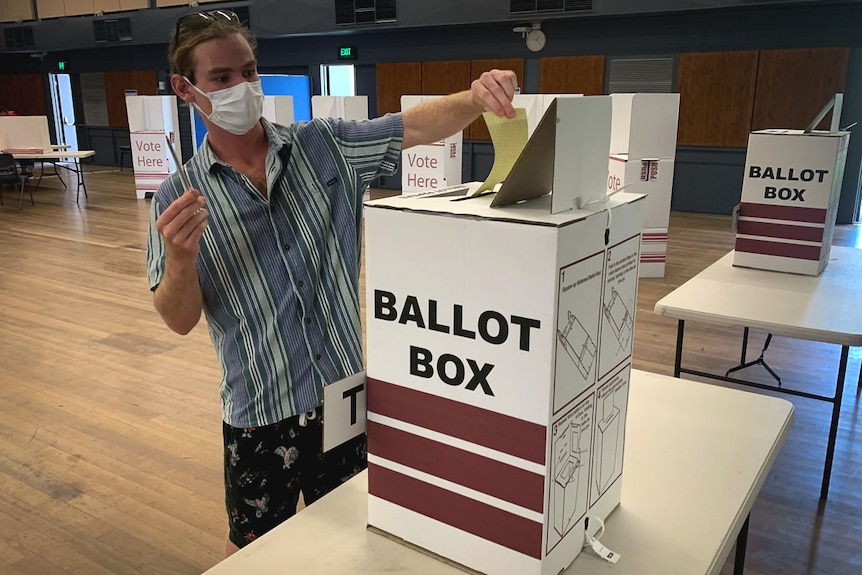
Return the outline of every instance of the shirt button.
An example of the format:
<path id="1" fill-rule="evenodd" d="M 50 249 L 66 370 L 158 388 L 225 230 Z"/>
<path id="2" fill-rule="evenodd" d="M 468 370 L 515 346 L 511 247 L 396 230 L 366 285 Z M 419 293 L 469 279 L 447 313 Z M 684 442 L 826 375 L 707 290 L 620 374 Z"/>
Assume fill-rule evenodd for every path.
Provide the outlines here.
<path id="1" fill-rule="evenodd" d="M 285 244 L 284 247 L 285 250 L 290 250 L 291 247 L 290 244 Z"/>
<path id="2" fill-rule="evenodd" d="M 321 359 L 321 355 L 320 354 L 316 354 L 315 357 L 316 360 L 320 360 Z"/>
<path id="3" fill-rule="evenodd" d="M 299 287 L 303 287 L 304 286 L 304 282 L 303 281 L 299 281 L 298 284 Z"/>
<path id="4" fill-rule="evenodd" d="M 311 318 L 306 318 L 305 321 L 307 324 L 311 324 L 312 321 Z"/>

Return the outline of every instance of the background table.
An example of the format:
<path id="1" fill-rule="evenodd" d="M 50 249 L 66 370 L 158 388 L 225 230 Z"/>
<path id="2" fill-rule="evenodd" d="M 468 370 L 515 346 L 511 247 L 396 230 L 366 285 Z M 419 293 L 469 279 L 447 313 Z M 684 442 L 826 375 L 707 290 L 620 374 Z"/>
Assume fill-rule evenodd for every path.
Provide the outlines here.
<path id="1" fill-rule="evenodd" d="M 829 264 L 821 275 L 816 277 L 745 268 L 734 267 L 732 251 L 656 303 L 655 313 L 679 320 L 674 374 L 687 373 L 828 402 L 833 404 L 821 492 L 822 500 L 827 497 L 847 364 L 849 348 L 862 345 L 862 308 L 857 287 L 862 279 L 862 249 L 832 246 Z M 776 335 L 842 345 L 835 395 L 831 397 L 771 386 L 681 367 L 685 320 L 690 320 L 721 326 L 744 326 L 742 362 L 745 362 L 748 328 L 759 328 Z"/>
<path id="2" fill-rule="evenodd" d="M 794 408 L 785 400 L 633 370 L 627 419 L 622 504 L 608 517 L 606 534 L 600 540 L 623 557 L 612 566 L 585 549 L 565 573 L 573 574 L 634 574 L 691 575 L 719 573 L 791 426 Z M 363 473 L 234 555 L 208 570 L 205 575 L 281 575 L 292 570 L 323 575 L 341 575 L 345 573 L 464 574 L 459 569 L 367 529 L 367 476 Z"/>
<path id="3" fill-rule="evenodd" d="M 86 198 L 87 194 L 83 171 L 80 160 L 95 156 L 95 151 L 91 150 L 75 151 L 64 151 L 58 150 L 50 153 L 40 153 L 36 154 L 26 153 L 13 153 L 14 160 L 31 160 L 43 162 L 50 162 L 55 166 L 55 170 L 58 165 L 75 173 L 77 177 L 76 204 L 78 201 L 80 191 L 82 187 Z M 62 158 L 68 158 L 72 159 L 72 167 L 59 163 Z M 42 175 L 41 173 L 39 179 L 36 185 L 41 181 Z M 51 146 L 59 148 L 60 146 Z"/>

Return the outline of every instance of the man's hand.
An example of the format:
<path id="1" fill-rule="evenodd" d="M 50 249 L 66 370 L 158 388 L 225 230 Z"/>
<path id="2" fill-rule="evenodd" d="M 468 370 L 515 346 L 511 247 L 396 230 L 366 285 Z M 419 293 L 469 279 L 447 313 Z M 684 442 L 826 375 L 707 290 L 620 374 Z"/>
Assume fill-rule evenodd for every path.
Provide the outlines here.
<path id="1" fill-rule="evenodd" d="M 494 69 L 485 73 L 471 83 L 471 92 L 474 103 L 484 111 L 489 111 L 499 116 L 504 116 L 510 119 L 514 118 L 516 114 L 512 102 L 517 86 L 517 76 L 512 70 L 500 70 Z"/>
<path id="2" fill-rule="evenodd" d="M 194 261 L 200 251 L 200 239 L 206 229 L 208 212 L 204 207 L 205 200 L 198 190 L 190 189 L 185 191 L 183 195 L 169 205 L 156 221 L 156 227 L 164 239 L 168 256 L 184 262 Z"/>

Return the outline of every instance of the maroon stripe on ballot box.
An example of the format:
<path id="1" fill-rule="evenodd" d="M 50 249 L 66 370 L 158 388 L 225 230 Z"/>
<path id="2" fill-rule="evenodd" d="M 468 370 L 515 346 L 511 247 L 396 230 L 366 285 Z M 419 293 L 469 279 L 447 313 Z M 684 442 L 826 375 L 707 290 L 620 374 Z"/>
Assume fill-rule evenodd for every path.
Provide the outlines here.
<path id="1" fill-rule="evenodd" d="M 369 494 L 409 510 L 539 560 L 541 555 L 542 524 L 407 476 L 371 463 L 368 467 Z"/>
<path id="2" fill-rule="evenodd" d="M 825 223 L 828 210 L 816 208 L 798 207 L 743 202 L 740 206 L 739 217 L 752 217 L 768 219 L 781 220 L 792 222 L 818 223 L 821 224 Z"/>
<path id="3" fill-rule="evenodd" d="M 374 379 L 368 378 L 367 406 L 368 412 L 388 417 L 454 437 L 540 464 L 545 464 L 546 427 L 541 425 L 463 403 Z"/>
<path id="4" fill-rule="evenodd" d="M 367 429 L 369 453 L 514 504 L 539 513 L 543 512 L 544 475 L 534 473 L 476 454 L 368 420 Z"/>
<path id="5" fill-rule="evenodd" d="M 811 246 L 788 243 L 737 238 L 735 248 L 737 252 L 744 252 L 749 253 L 784 257 L 805 260 L 818 261 L 821 256 L 821 246 Z"/>
<path id="6" fill-rule="evenodd" d="M 788 224 L 769 223 L 741 220 L 738 225 L 737 234 L 814 242 L 822 242 L 824 231 L 823 227 L 811 227 Z"/>

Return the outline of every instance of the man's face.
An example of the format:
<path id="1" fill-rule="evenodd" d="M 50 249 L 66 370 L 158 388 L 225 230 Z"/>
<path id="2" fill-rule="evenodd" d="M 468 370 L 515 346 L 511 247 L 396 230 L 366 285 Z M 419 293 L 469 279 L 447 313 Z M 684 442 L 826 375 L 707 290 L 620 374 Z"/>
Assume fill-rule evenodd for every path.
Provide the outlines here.
<path id="1" fill-rule="evenodd" d="M 207 93 L 229 88 L 243 82 L 258 81 L 257 64 L 250 46 L 244 37 L 237 33 L 224 38 L 216 38 L 197 45 L 193 51 L 193 60 L 195 64 L 195 78 L 198 89 Z M 210 114 L 212 110 L 210 101 L 195 91 L 189 88 L 188 94 L 193 98 L 185 100 L 191 102 L 195 102 L 206 114 Z"/>

